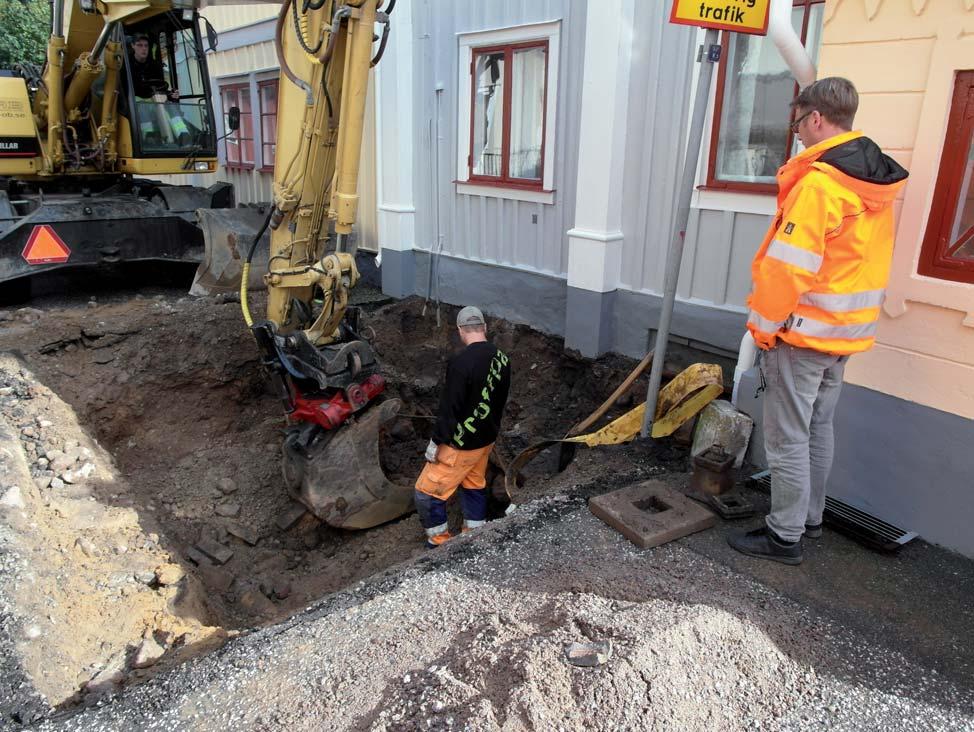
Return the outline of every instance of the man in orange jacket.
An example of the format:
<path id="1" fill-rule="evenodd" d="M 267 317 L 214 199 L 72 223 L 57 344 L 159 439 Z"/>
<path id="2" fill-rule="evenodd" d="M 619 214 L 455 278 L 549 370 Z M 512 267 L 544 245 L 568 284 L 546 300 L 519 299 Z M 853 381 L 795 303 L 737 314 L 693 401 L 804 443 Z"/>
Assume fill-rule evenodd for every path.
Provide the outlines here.
<path id="1" fill-rule="evenodd" d="M 746 554 L 794 565 L 802 561 L 802 537 L 820 537 L 826 484 L 832 464 L 834 437 L 832 421 L 849 355 L 869 349 L 873 345 L 890 270 L 894 238 L 893 202 L 909 174 L 861 132 L 851 131 L 859 97 L 851 81 L 834 77 L 817 81 L 802 91 L 791 105 L 794 114 L 791 128 L 807 149 L 789 160 L 778 172 L 778 212 L 753 261 L 748 328 L 762 352 L 765 448 L 771 473 L 771 511 L 763 528 L 729 538 L 730 546 Z"/>

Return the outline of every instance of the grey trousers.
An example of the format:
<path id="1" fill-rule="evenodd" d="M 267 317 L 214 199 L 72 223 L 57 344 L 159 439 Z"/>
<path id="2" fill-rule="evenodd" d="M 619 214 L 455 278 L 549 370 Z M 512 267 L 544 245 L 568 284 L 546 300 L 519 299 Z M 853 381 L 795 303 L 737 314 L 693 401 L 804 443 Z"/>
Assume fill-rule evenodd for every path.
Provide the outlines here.
<path id="1" fill-rule="evenodd" d="M 844 369 L 848 356 L 835 356 L 808 349 L 798 348 L 779 341 L 776 347 L 763 353 L 761 369 L 766 382 L 763 413 L 765 448 L 771 473 L 771 511 L 766 520 L 768 526 L 784 541 L 797 541 L 803 536 L 805 524 L 821 524 L 824 507 L 826 485 L 833 462 L 834 446 L 833 417 L 842 386 Z"/>

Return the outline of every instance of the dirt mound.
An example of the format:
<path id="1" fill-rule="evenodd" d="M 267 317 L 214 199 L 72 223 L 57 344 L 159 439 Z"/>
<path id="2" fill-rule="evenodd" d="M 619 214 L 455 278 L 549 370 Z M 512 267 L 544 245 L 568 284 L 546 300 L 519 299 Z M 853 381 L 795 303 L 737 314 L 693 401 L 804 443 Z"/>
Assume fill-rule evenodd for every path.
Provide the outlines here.
<path id="1" fill-rule="evenodd" d="M 738 730 L 743 716 L 775 718 L 811 688 L 802 669 L 759 630 L 727 612 L 702 606 L 684 607 L 662 601 L 647 603 L 620 613 L 616 602 L 595 596 L 564 595 L 545 598 L 535 616 L 519 617 L 507 610 L 486 613 L 462 630 L 455 649 L 426 670 L 404 675 L 369 728 L 383 731 L 457 728 L 477 732 L 497 732 L 514 729 L 693 729 Z M 615 640 L 606 668 L 579 668 L 566 662 L 564 647 L 587 636 Z M 792 689 L 786 706 L 780 689 Z"/>
<path id="2" fill-rule="evenodd" d="M 72 411 L 14 358 L 0 356 L 0 428 L 5 446 L 0 474 L 5 500 L 3 518 L 8 537 L 5 546 L 13 576 L 4 578 L 4 592 L 13 610 L 13 636 L 20 665 L 49 704 L 56 705 L 118 688 L 124 673 L 134 666 L 165 668 L 222 643 L 226 634 L 209 624 L 202 588 L 161 545 L 157 521 L 129 507 L 96 501 L 95 493 L 118 495 L 129 491 L 109 455 L 80 428 Z M 146 675 L 136 670 L 135 678 Z"/>

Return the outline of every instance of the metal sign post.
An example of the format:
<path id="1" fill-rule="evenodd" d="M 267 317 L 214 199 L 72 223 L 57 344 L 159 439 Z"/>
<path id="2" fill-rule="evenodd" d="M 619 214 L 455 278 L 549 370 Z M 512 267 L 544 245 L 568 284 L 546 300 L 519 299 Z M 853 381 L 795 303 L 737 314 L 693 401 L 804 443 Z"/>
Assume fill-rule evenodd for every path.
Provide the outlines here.
<path id="1" fill-rule="evenodd" d="M 696 173 L 711 85 L 713 66 L 719 58 L 721 46 L 717 44 L 718 33 L 717 29 L 708 29 L 705 36 L 700 72 L 692 114 L 689 138 L 674 229 L 666 259 L 663 303 L 654 346 L 655 355 L 651 370 L 641 434 L 644 438 L 650 435 L 656 409 L 665 358 L 683 253 L 685 232 L 688 224 L 690 204 Z"/>
<path id="2" fill-rule="evenodd" d="M 662 376 L 683 253 L 684 241 L 711 86 L 713 67 L 720 58 L 721 47 L 717 42 L 719 29 L 762 35 L 767 32 L 770 4 L 769 0 L 673 0 L 670 22 L 707 28 L 702 51 L 698 59 L 702 64 L 697 85 L 674 229 L 666 259 L 663 303 L 654 346 L 655 355 L 651 370 L 641 434 L 645 438 L 651 434 Z"/>

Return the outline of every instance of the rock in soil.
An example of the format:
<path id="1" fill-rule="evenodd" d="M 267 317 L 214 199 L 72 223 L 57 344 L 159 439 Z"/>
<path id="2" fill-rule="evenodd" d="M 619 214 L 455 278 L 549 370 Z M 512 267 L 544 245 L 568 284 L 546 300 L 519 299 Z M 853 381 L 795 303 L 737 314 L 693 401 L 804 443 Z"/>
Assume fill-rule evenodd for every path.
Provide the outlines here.
<path id="1" fill-rule="evenodd" d="M 234 551 L 223 545 L 215 541 L 208 539 L 204 539 L 196 543 L 194 548 L 210 559 L 215 564 L 220 565 L 225 564 L 234 556 Z"/>
<path id="2" fill-rule="evenodd" d="M 259 540 L 257 533 L 250 527 L 234 522 L 228 524 L 226 528 L 227 532 L 251 546 L 255 546 Z"/>
<path id="3" fill-rule="evenodd" d="M 140 669 L 148 668 L 156 663 L 165 653 L 165 649 L 157 643 L 151 638 L 146 638 L 141 643 L 133 659 L 132 664 L 133 668 Z"/>
<path id="4" fill-rule="evenodd" d="M 2 497 L 0 497 L 0 506 L 2 506 L 13 509 L 25 509 L 25 504 L 21 490 L 19 486 L 12 486 L 3 493 Z"/>
<path id="5" fill-rule="evenodd" d="M 240 513 L 241 508 L 240 504 L 234 503 L 224 503 L 218 505 L 215 510 L 217 515 L 230 518 L 235 517 Z"/>
<path id="6" fill-rule="evenodd" d="M 604 664 L 610 659 L 612 650 L 611 641 L 602 642 L 576 642 L 569 645 L 565 648 L 565 655 L 568 662 L 575 666 L 592 667 Z"/>
<path id="7" fill-rule="evenodd" d="M 234 576 L 229 572 L 219 567 L 214 567 L 200 566 L 200 574 L 204 584 L 210 592 L 222 593 L 227 592 L 230 588 L 234 581 Z"/>
<path id="8" fill-rule="evenodd" d="M 156 580 L 160 585 L 167 586 L 175 585 L 183 579 L 185 573 L 181 566 L 174 564 L 166 564 L 156 568 L 155 573 Z"/>
<path id="9" fill-rule="evenodd" d="M 286 511 L 279 515 L 276 521 L 277 527 L 283 531 L 287 531 L 296 525 L 308 512 L 307 508 L 303 504 L 296 502 L 292 502 Z"/>

